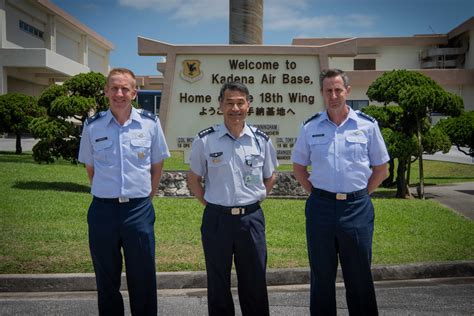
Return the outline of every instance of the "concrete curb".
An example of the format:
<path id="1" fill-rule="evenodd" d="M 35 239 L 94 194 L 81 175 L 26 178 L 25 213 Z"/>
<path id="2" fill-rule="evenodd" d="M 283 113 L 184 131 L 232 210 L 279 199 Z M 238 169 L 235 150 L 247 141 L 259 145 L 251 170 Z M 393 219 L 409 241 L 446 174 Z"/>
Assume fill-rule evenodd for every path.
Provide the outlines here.
<path id="1" fill-rule="evenodd" d="M 0 275 L 0 292 L 56 292 L 79 291 L 96 291 L 95 275 L 91 273 L 81 273 L 79 274 L 8 274 Z M 474 276 L 474 261 L 458 261 L 454 262 L 445 262 L 399 265 L 376 265 L 372 266 L 374 281 L 391 280 L 401 280 L 431 278 L 462 277 L 469 277 Z M 206 271 L 196 272 L 157 272 L 157 284 L 160 289 L 206 288 Z M 269 286 L 302 284 L 310 284 L 309 268 L 297 268 L 295 269 L 268 269 L 267 274 L 267 282 Z M 126 291 L 126 283 L 125 274 L 122 274 L 122 289 Z M 337 279 L 338 283 L 342 281 L 342 274 L 339 268 Z M 232 274 L 232 283 L 236 286 L 236 275 Z"/>

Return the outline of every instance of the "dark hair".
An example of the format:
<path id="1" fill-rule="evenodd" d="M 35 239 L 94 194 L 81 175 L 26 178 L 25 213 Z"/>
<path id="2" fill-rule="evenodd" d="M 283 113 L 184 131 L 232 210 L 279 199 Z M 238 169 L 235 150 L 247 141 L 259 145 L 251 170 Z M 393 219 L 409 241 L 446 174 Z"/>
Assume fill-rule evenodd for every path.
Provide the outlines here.
<path id="1" fill-rule="evenodd" d="M 346 73 L 343 71 L 339 69 L 326 69 L 321 72 L 319 78 L 320 88 L 322 91 L 323 87 L 323 83 L 324 79 L 329 78 L 331 78 L 339 76 L 343 79 L 345 89 L 349 86 L 349 79 Z"/>
<path id="2" fill-rule="evenodd" d="M 227 82 L 222 85 L 218 99 L 219 103 L 223 101 L 225 91 L 228 90 L 235 91 L 239 91 L 245 94 L 247 102 L 248 100 L 249 102 L 249 91 L 247 87 L 242 83 L 235 81 L 231 82 Z"/>

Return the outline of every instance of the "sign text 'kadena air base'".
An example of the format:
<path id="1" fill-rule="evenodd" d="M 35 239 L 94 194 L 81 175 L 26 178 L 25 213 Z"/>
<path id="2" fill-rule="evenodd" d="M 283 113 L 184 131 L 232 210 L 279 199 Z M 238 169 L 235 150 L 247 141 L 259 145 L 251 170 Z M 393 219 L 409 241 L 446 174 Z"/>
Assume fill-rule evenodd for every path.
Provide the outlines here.
<path id="1" fill-rule="evenodd" d="M 320 69 L 328 68 L 327 54 L 324 47 L 304 46 L 223 45 L 172 45 L 157 41 L 138 37 L 139 55 L 154 56 L 165 56 L 166 62 L 161 68 L 164 78 L 162 95 L 159 114 L 170 150 L 183 150 L 187 161 L 193 139 L 198 132 L 210 126 L 224 122 L 222 114 L 219 110 L 218 97 L 220 88 L 224 82 L 237 81 L 244 83 L 249 89 L 251 96 L 251 105 L 246 122 L 258 127 L 272 138 L 280 163 L 290 163 L 291 152 L 303 121 L 324 108 L 318 81 Z M 354 53 L 343 48 L 339 53 L 346 56 Z M 321 60 L 320 55 L 326 57 Z"/>

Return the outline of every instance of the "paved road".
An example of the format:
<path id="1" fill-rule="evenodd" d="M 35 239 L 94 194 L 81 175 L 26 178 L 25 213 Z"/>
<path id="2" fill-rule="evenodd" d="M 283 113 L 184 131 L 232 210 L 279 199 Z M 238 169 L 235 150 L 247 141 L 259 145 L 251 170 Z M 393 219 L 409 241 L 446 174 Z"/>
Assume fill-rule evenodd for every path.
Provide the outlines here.
<path id="1" fill-rule="evenodd" d="M 472 315 L 474 308 L 474 277 L 468 278 L 429 279 L 405 281 L 390 281 L 376 282 L 376 288 L 380 315 Z M 57 293 L 33 292 L 31 293 L 0 293 L 0 315 L 97 315 L 95 292 L 71 292 Z M 159 315 L 188 315 L 192 316 L 207 315 L 206 289 L 189 289 L 187 290 L 158 290 Z M 298 285 L 295 286 L 269 287 L 269 295 L 271 315 L 309 315 L 308 305 L 309 301 L 309 285 Z M 337 284 L 337 299 L 338 315 L 348 315 L 343 284 Z M 241 315 L 237 300 L 236 302 L 236 314 Z M 126 297 L 127 316 L 129 314 L 128 301 Z M 124 292 L 125 298 L 128 293 Z"/>
<path id="2" fill-rule="evenodd" d="M 456 146 L 452 146 L 450 151 L 448 153 L 444 154 L 440 152 L 438 152 L 432 155 L 423 155 L 423 158 L 429 160 L 447 161 L 452 162 L 468 164 L 474 164 L 474 157 L 471 157 L 458 150 Z M 465 152 L 469 152 L 468 148 L 462 148 Z"/>
<path id="3" fill-rule="evenodd" d="M 11 137 L 8 137 L 4 138 L 0 137 L 0 151 L 10 151 L 14 152 L 16 148 L 16 139 Z M 33 146 L 39 141 L 29 137 L 23 137 L 21 143 L 23 152 L 28 151 L 32 151 Z"/>
<path id="4" fill-rule="evenodd" d="M 434 186 L 425 186 L 425 199 L 434 199 L 452 209 L 456 212 L 474 221 L 474 182 L 467 182 L 465 183 L 440 185 Z M 413 188 L 413 193 L 416 193 L 416 188 Z"/>

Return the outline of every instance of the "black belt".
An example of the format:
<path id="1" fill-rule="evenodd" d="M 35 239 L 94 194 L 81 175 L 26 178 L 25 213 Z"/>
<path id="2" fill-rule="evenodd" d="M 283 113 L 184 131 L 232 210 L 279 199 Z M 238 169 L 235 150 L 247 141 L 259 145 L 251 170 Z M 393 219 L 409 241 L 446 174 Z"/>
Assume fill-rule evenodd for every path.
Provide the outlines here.
<path id="1" fill-rule="evenodd" d="M 356 191 L 348 193 L 335 193 L 316 188 L 313 187 L 312 190 L 314 193 L 322 197 L 331 199 L 336 200 L 353 200 L 359 197 L 360 197 L 364 196 L 368 194 L 368 192 L 367 188 L 366 188 Z"/>
<path id="2" fill-rule="evenodd" d="M 257 202 L 252 204 L 244 206 L 240 206 L 230 207 L 218 205 L 210 203 L 207 203 L 207 208 L 222 212 L 226 214 L 233 215 L 243 215 L 252 213 L 256 211 L 261 208 L 259 202 Z"/>
<path id="3" fill-rule="evenodd" d="M 94 199 L 105 203 L 115 203 L 113 204 L 122 203 L 126 203 L 144 199 L 148 197 L 138 198 L 127 198 L 123 197 L 117 198 L 102 198 L 94 196 L 93 197 Z"/>

